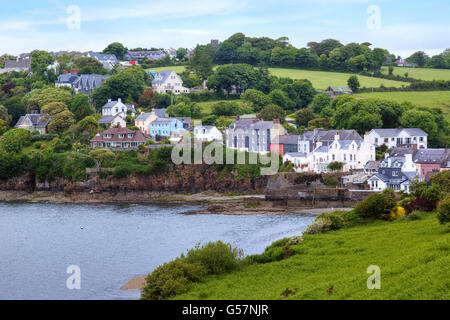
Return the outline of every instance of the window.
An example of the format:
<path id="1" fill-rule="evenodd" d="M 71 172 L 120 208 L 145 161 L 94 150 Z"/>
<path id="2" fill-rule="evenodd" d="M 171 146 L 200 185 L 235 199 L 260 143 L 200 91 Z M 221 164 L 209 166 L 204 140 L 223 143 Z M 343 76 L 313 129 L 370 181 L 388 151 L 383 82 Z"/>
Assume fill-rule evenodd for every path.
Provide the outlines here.
<path id="1" fill-rule="evenodd" d="M 387 138 L 385 138 L 384 141 L 386 143 L 388 143 L 389 139 Z"/>
<path id="2" fill-rule="evenodd" d="M 425 141 L 424 140 L 424 137 L 420 137 L 419 140 L 421 142 Z"/>
<path id="3" fill-rule="evenodd" d="M 119 134 L 119 138 L 124 138 L 124 134 Z"/>

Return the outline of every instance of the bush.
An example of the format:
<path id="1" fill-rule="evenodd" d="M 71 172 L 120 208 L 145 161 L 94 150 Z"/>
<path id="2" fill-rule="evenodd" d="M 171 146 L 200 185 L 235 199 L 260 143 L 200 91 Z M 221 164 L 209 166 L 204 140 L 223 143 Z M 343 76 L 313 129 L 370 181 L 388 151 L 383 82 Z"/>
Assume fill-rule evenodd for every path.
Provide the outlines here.
<path id="1" fill-rule="evenodd" d="M 31 139 L 32 142 L 39 141 L 51 141 L 55 138 L 59 138 L 59 135 L 57 134 L 40 134 L 36 135 L 33 135 Z"/>
<path id="2" fill-rule="evenodd" d="M 243 255 L 243 251 L 232 247 L 231 244 L 226 244 L 221 241 L 210 242 L 202 246 L 198 243 L 195 248 L 188 251 L 185 258 L 188 263 L 198 263 L 203 266 L 208 274 L 223 274 L 238 269 L 240 261 Z"/>
<path id="3" fill-rule="evenodd" d="M 333 175 L 327 175 L 324 179 L 324 184 L 329 187 L 335 187 L 339 185 L 339 180 Z"/>
<path id="4" fill-rule="evenodd" d="M 447 171 L 443 171 L 434 175 L 430 178 L 430 181 L 434 184 L 436 184 L 440 186 L 442 191 L 446 193 L 450 193 L 450 172 L 448 169 Z"/>
<path id="5" fill-rule="evenodd" d="M 407 217 L 408 220 L 418 220 L 423 219 L 423 212 L 419 211 L 414 211 L 410 213 Z"/>
<path id="6" fill-rule="evenodd" d="M 274 242 L 269 246 L 265 250 L 262 254 L 252 255 L 246 257 L 245 261 L 250 264 L 257 263 L 261 264 L 284 260 L 290 257 L 295 254 L 295 250 L 290 246 L 292 238 L 285 238 Z"/>
<path id="7" fill-rule="evenodd" d="M 431 212 L 432 211 L 436 208 L 436 203 L 428 200 L 424 198 L 417 198 L 413 200 L 410 203 L 405 206 L 405 209 L 408 214 L 416 210 L 421 211 Z"/>
<path id="8" fill-rule="evenodd" d="M 450 221 L 450 195 L 447 195 L 444 200 L 441 201 L 437 209 L 438 217 L 439 222 L 442 224 L 449 223 Z"/>
<path id="9" fill-rule="evenodd" d="M 205 268 L 201 264 L 197 263 L 194 264 L 188 263 L 180 259 L 175 260 L 164 264 L 155 269 L 152 273 L 147 276 L 146 280 L 147 284 L 142 291 L 141 298 L 147 300 L 162 300 L 167 299 L 173 296 L 187 292 L 194 282 L 200 281 L 206 274 Z"/>
<path id="10" fill-rule="evenodd" d="M 371 195 L 367 198 L 359 203 L 355 208 L 355 213 L 361 217 L 365 218 L 388 219 L 391 211 L 395 206 L 396 204 L 394 191 L 391 189 L 385 189 L 383 192 Z"/>
<path id="11" fill-rule="evenodd" d="M 329 230 L 336 230 L 342 228 L 344 225 L 344 221 L 343 214 L 340 210 L 336 212 L 330 213 L 323 213 L 319 215 L 317 219 L 322 219 L 326 221 L 329 226 Z"/>
<path id="12" fill-rule="evenodd" d="M 155 269 L 146 279 L 147 283 L 141 294 L 141 299 L 152 300 L 163 300 L 188 291 L 194 282 L 200 282 L 206 275 L 221 274 L 230 272 L 240 267 L 241 259 L 243 253 L 241 249 L 234 248 L 229 244 L 219 241 L 217 242 L 210 242 L 202 246 L 198 244 L 195 248 L 188 251 L 186 255 L 182 255 L 173 261 L 164 264 Z"/>
<path id="13" fill-rule="evenodd" d="M 390 213 L 390 217 L 393 221 L 394 220 L 398 218 L 406 216 L 406 212 L 404 208 L 400 206 L 396 206 L 395 209 L 394 207 Z"/>
<path id="14" fill-rule="evenodd" d="M 120 167 L 116 167 L 113 173 L 114 177 L 118 179 L 125 178 L 131 174 L 132 172 L 130 168 L 122 166 L 118 166 Z"/>
<path id="15" fill-rule="evenodd" d="M 329 220 L 321 219 L 316 219 L 312 224 L 308 225 L 306 229 L 303 232 L 303 234 L 310 234 L 308 235 L 314 234 L 323 233 L 327 231 L 331 230 L 331 223 Z"/>

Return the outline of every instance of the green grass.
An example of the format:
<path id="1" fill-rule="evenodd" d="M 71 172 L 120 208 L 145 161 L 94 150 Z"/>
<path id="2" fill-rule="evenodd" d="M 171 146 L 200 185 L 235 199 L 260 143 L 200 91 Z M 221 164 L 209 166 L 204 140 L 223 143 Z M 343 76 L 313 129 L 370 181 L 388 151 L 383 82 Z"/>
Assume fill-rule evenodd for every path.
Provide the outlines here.
<path id="1" fill-rule="evenodd" d="M 408 77 L 416 79 L 427 80 L 450 80 L 450 69 L 442 69 L 420 68 L 395 67 L 393 73 L 395 75 L 405 76 L 404 75 L 406 72 L 409 73 Z M 388 67 L 382 67 L 382 73 L 388 74 Z"/>
<path id="2" fill-rule="evenodd" d="M 176 297 L 176 299 L 236 299 L 240 300 L 253 299 L 425 299 L 450 299 L 450 227 L 439 225 L 435 214 L 428 214 L 420 221 L 399 220 L 392 222 L 379 221 L 365 225 L 322 234 L 304 236 L 304 241 L 297 245 L 300 252 L 286 260 L 264 264 L 256 264 L 244 267 L 239 271 L 225 275 L 208 277 L 204 283 L 197 284 L 188 293 Z M 378 265 L 381 270 L 381 290 L 369 290 L 366 285 L 369 275 L 366 271 L 370 265 Z M 281 294 L 288 288 L 297 292 L 287 298 Z M 333 286 L 332 293 L 328 293 L 328 289 Z"/>
<path id="3" fill-rule="evenodd" d="M 237 102 L 240 106 L 244 103 L 240 100 L 217 100 L 213 101 L 202 102 L 196 103 L 200 106 L 201 110 L 201 113 L 205 115 L 208 115 L 212 114 L 212 107 L 215 103 L 222 102 Z"/>
<path id="4" fill-rule="evenodd" d="M 450 91 L 431 91 L 429 92 L 383 92 L 365 93 L 357 94 L 357 97 L 366 98 L 372 98 L 393 100 L 398 102 L 402 102 L 407 101 L 412 103 L 416 105 L 428 107 L 437 107 L 443 110 L 446 118 L 450 120 Z"/>
<path id="5" fill-rule="evenodd" d="M 329 86 L 347 86 L 347 79 L 354 74 L 335 72 L 317 71 L 293 69 L 275 68 L 269 68 L 270 73 L 279 77 L 288 77 L 294 79 L 306 79 L 310 80 L 316 89 L 325 89 Z M 386 87 L 397 87 L 408 86 L 409 84 L 405 82 L 395 81 L 378 78 L 374 78 L 365 76 L 358 76 L 362 88 L 363 87 L 378 87 L 382 84 Z"/>
<path id="6" fill-rule="evenodd" d="M 185 66 L 171 66 L 169 67 L 163 67 L 149 68 L 148 70 L 154 71 L 157 72 L 169 70 L 174 70 L 175 72 L 179 74 L 183 72 L 185 70 Z"/>

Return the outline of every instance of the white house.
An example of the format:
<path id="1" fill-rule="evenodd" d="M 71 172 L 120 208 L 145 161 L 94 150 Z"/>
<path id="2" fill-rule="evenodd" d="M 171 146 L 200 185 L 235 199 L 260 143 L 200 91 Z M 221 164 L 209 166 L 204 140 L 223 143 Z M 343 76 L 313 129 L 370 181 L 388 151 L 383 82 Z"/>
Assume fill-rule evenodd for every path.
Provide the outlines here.
<path id="1" fill-rule="evenodd" d="M 410 181 L 415 178 L 418 178 L 417 168 L 413 160 L 413 154 L 406 154 L 402 156 L 387 156 L 380 164 L 378 171 L 368 179 L 368 183 L 372 191 L 381 191 L 387 188 L 391 188 L 395 191 L 401 191 L 410 192 Z"/>
<path id="2" fill-rule="evenodd" d="M 109 125 L 111 127 L 120 127 L 124 128 L 126 127 L 126 123 L 125 119 L 120 115 L 122 114 L 116 114 L 118 115 L 110 116 L 104 116 L 100 119 L 99 119 L 98 123 L 101 124 Z"/>
<path id="3" fill-rule="evenodd" d="M 427 140 L 428 134 L 421 129 L 417 128 L 399 128 L 395 129 L 374 129 L 369 132 L 369 138 L 371 143 L 378 147 L 385 144 L 388 148 L 393 148 L 399 146 L 417 146 L 417 149 L 427 149 Z"/>
<path id="4" fill-rule="evenodd" d="M 133 106 L 130 106 L 123 104 L 121 98 L 119 98 L 118 101 L 112 101 L 110 98 L 108 101 L 102 108 L 102 115 L 105 116 L 112 116 L 121 115 L 124 119 L 126 116 L 128 111 L 131 111 L 131 115 L 134 116 L 135 114 L 135 110 Z"/>
<path id="5" fill-rule="evenodd" d="M 215 141 L 223 141 L 223 135 L 220 130 L 218 130 L 216 126 L 197 126 L 195 127 L 194 128 L 194 136 L 195 140 L 208 142 Z"/>
<path id="6" fill-rule="evenodd" d="M 310 165 L 310 170 L 314 171 L 318 173 L 330 171 L 327 166 L 333 162 L 340 162 L 344 165 L 342 171 L 347 172 L 351 170 L 363 170 L 367 162 L 375 160 L 375 146 L 369 142 L 369 137 L 366 135 L 363 140 L 341 140 L 339 134 L 336 134 L 333 142 L 328 145 L 322 144 L 322 142 L 317 142 L 317 147 L 311 152 L 309 157 Z"/>
<path id="7" fill-rule="evenodd" d="M 175 71 L 171 70 L 163 71 L 158 73 L 154 76 L 154 80 L 152 82 L 152 87 L 155 92 L 160 93 L 167 93 L 171 92 L 174 94 L 189 93 L 190 89 L 183 87 L 183 81 L 179 75 Z"/>
<path id="8" fill-rule="evenodd" d="M 290 153 L 285 153 L 283 156 L 283 162 L 291 162 L 294 166 L 294 170 L 297 172 L 307 172 L 309 169 L 309 161 L 308 154 L 303 152 L 288 152 Z"/>

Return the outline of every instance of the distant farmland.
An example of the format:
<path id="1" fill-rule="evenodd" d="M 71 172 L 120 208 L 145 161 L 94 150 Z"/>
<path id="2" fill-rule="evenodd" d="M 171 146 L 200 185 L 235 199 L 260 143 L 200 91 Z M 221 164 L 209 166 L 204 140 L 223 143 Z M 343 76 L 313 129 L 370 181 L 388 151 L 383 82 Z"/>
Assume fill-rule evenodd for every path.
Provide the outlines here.
<path id="1" fill-rule="evenodd" d="M 442 69 L 420 68 L 413 68 L 399 67 L 395 67 L 393 73 L 395 75 L 405 76 L 403 75 L 408 72 L 408 77 L 416 79 L 427 80 L 450 80 L 450 69 Z M 382 67 L 382 73 L 388 74 L 388 67 Z"/>

